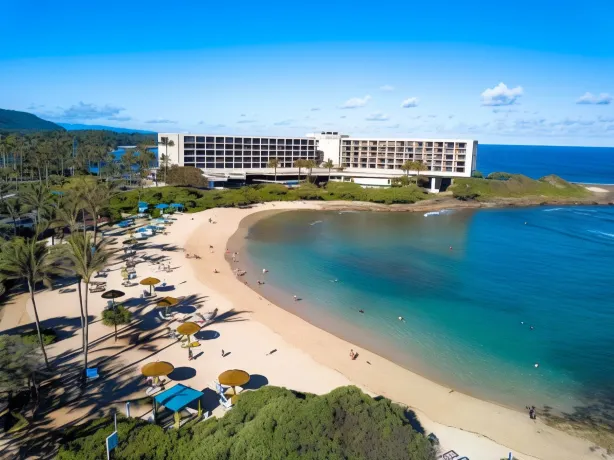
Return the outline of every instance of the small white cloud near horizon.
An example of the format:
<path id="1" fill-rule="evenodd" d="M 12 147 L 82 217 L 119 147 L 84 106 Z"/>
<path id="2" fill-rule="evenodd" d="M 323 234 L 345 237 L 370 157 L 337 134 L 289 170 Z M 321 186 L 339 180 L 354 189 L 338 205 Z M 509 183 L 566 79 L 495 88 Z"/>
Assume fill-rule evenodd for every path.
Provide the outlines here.
<path id="1" fill-rule="evenodd" d="M 598 95 L 594 95 L 587 91 L 584 95 L 577 99 L 576 104 L 585 105 L 607 105 L 611 104 L 614 99 L 612 96 L 607 93 L 601 93 Z"/>
<path id="2" fill-rule="evenodd" d="M 509 106 L 517 103 L 519 98 L 523 95 L 523 89 L 520 85 L 514 88 L 508 88 L 507 85 L 502 82 L 492 88 L 488 88 L 481 93 L 482 103 L 483 106 Z"/>
<path id="3" fill-rule="evenodd" d="M 274 123 L 274 126 L 287 126 L 291 125 L 294 121 L 293 119 L 285 119 L 287 120 L 282 120 Z"/>
<path id="4" fill-rule="evenodd" d="M 379 88 L 382 91 L 386 92 L 390 92 L 395 90 L 395 87 L 391 85 L 384 85 Z"/>
<path id="5" fill-rule="evenodd" d="M 413 108 L 418 106 L 418 98 L 416 97 L 411 97 L 402 101 L 401 107 L 404 108 Z"/>
<path id="6" fill-rule="evenodd" d="M 145 123 L 150 124 L 175 124 L 178 122 L 177 121 L 166 119 L 153 119 L 149 120 L 143 122 Z"/>
<path id="7" fill-rule="evenodd" d="M 390 119 L 389 116 L 381 112 L 376 112 L 364 119 L 367 121 L 387 121 Z"/>
<path id="8" fill-rule="evenodd" d="M 369 95 L 367 95 L 362 98 L 357 97 L 351 98 L 344 103 L 340 108 L 343 109 L 352 109 L 362 107 L 364 107 L 372 97 Z"/>
<path id="9" fill-rule="evenodd" d="M 321 109 L 318 107 L 314 107 L 309 110 L 311 111 L 318 111 Z"/>
<path id="10" fill-rule="evenodd" d="M 235 123 L 242 124 L 249 124 L 254 123 L 257 121 L 253 119 L 242 119 L 240 120 L 239 120 Z M 241 115 L 244 116 L 246 115 Z"/>

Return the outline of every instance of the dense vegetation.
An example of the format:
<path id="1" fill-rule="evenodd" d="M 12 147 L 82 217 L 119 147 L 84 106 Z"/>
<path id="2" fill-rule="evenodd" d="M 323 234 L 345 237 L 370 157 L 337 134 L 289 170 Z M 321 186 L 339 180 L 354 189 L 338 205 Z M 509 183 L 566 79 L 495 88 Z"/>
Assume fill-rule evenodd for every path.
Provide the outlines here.
<path id="1" fill-rule="evenodd" d="M 40 131 L 65 131 L 64 128 L 54 123 L 44 120 L 33 114 L 25 112 L 12 110 L 0 109 L 0 133 L 5 132 L 20 132 L 22 133 Z"/>
<path id="2" fill-rule="evenodd" d="M 114 218 L 119 212 L 132 213 L 136 210 L 138 201 L 145 201 L 151 204 L 178 202 L 184 204 L 189 212 L 194 212 L 217 207 L 243 206 L 263 202 L 276 201 L 321 200 L 331 201 L 336 200 L 359 201 L 387 204 L 400 203 L 408 204 L 429 198 L 428 194 L 418 187 L 414 186 L 374 189 L 376 188 L 363 188 L 353 183 L 331 182 L 322 188 L 312 184 L 304 184 L 297 188 L 288 188 L 282 185 L 276 184 L 259 185 L 227 190 L 201 190 L 193 188 L 169 187 L 148 188 L 141 191 L 131 191 L 115 196 L 111 202 L 111 208 Z"/>
<path id="3" fill-rule="evenodd" d="M 235 407 L 222 418 L 198 423 L 188 423 L 178 430 L 165 430 L 137 419 L 122 419 L 118 421 L 119 445 L 115 453 L 115 459 L 152 460 L 156 459 L 197 460 L 217 459 L 240 460 L 282 459 L 329 460 L 343 459 L 368 460 L 433 460 L 435 453 L 428 440 L 412 428 L 413 414 L 385 399 L 375 400 L 354 387 L 341 387 L 326 395 L 301 394 L 274 387 L 265 387 L 259 390 L 242 394 Z M 57 456 L 59 460 L 91 460 L 105 458 L 105 438 L 114 430 L 110 418 L 103 418 L 69 432 Z"/>
<path id="4" fill-rule="evenodd" d="M 189 166 L 184 166 L 172 165 L 167 171 L 165 181 L 166 185 L 179 186 L 206 187 L 208 183 L 206 178 L 203 175 L 201 170 L 195 167 Z"/>
<path id="5" fill-rule="evenodd" d="M 485 201 L 496 198 L 533 198 L 537 197 L 550 198 L 586 198 L 592 194 L 583 186 L 572 184 L 557 176 L 551 175 L 543 177 L 538 180 L 534 180 L 522 175 L 515 175 L 504 173 L 491 173 L 489 179 L 475 178 L 456 178 L 454 184 L 449 188 L 453 193 L 454 197 L 461 200 L 480 200 Z"/>

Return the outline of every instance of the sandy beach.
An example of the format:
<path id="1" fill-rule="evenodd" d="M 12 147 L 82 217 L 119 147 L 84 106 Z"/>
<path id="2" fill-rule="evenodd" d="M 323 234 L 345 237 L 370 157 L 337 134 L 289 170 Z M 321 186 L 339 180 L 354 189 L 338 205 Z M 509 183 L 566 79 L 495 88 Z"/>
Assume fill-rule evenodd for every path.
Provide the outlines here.
<path id="1" fill-rule="evenodd" d="M 350 361 L 348 351 L 357 347 L 322 330 L 269 302 L 235 276 L 225 257 L 228 242 L 246 217 L 262 211 L 339 208 L 340 204 L 292 203 L 260 204 L 247 209 L 219 208 L 195 214 L 178 214 L 167 235 L 157 235 L 138 252 L 142 262 L 137 265 L 137 280 L 152 275 L 167 283 L 169 290 L 157 292 L 158 297 L 170 295 L 184 300 L 172 322 L 162 320 L 154 301 L 141 298 L 144 286 L 121 288 L 120 261 L 115 260 L 106 279 L 108 287 L 125 290 L 127 304 L 133 315 L 133 323 L 120 329 L 119 339 L 115 343 L 112 328 L 103 325 L 100 316 L 107 303 L 97 294 L 90 294 L 90 314 L 93 318 L 90 328 L 91 365 L 99 367 L 101 378 L 89 387 L 85 395 L 73 396 L 68 385 L 59 390 L 57 404 L 46 408 L 38 429 L 57 428 L 107 412 L 112 405 L 124 412 L 125 402 L 143 398 L 146 383 L 139 370 L 147 362 L 162 360 L 172 362 L 176 370 L 168 379 L 203 390 L 224 370 L 236 368 L 248 371 L 256 382 L 321 394 L 340 386 L 354 384 L 373 395 L 380 395 L 410 407 L 415 411 L 426 432 L 434 432 L 441 441 L 443 451 L 452 450 L 473 460 L 506 458 L 511 451 L 517 459 L 569 460 L 606 458 L 603 450 L 582 439 L 573 437 L 529 418 L 527 414 L 473 398 L 430 381 L 366 350 L 359 350 L 361 359 Z M 39 293 L 37 301 L 43 326 L 53 326 L 64 331 L 63 339 L 47 348 L 50 357 L 60 369 L 58 378 L 70 378 L 80 362 L 79 306 L 75 285 Z M 196 338 L 202 343 L 195 353 L 196 359 L 189 362 L 187 350 L 168 334 L 177 327 L 182 319 L 195 319 L 194 313 L 216 309 L 220 319 L 202 329 Z M 204 407 L 218 415 L 224 414 L 209 389 Z M 151 406 L 134 404 L 131 416 L 147 416 Z M 159 261 L 172 267 L 172 272 L 159 272 Z M 198 254 L 200 259 L 186 258 L 186 254 Z M 32 305 L 28 302 L 26 309 L 32 318 Z"/>

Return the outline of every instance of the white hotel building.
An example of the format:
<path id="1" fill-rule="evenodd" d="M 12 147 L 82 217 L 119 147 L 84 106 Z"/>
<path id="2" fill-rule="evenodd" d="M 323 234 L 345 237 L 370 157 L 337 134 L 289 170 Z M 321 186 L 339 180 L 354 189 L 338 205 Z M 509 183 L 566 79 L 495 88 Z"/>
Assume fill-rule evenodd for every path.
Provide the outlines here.
<path id="1" fill-rule="evenodd" d="M 168 154 L 169 163 L 200 168 L 210 181 L 218 183 L 229 182 L 260 182 L 273 180 L 273 169 L 266 167 L 270 159 L 277 158 L 280 165 L 277 170 L 278 182 L 297 178 L 298 171 L 293 165 L 297 159 L 315 160 L 318 165 L 330 159 L 337 166 L 343 167 L 342 171 L 334 170 L 331 175 L 331 180 L 352 181 L 364 186 L 390 186 L 391 179 L 406 174 L 400 168 L 405 161 L 422 161 L 427 169 L 419 174 L 429 178 L 432 192 L 448 186 L 455 177 L 470 177 L 476 166 L 478 141 L 463 139 L 424 139 L 414 138 L 392 139 L 356 138 L 334 132 L 323 132 L 302 137 L 237 136 L 202 134 L 158 133 L 159 143 L 165 138 L 174 144 L 165 150 L 165 146 L 159 145 L 159 155 Z M 314 176 L 328 176 L 328 170 L 316 168 L 312 171 Z"/>

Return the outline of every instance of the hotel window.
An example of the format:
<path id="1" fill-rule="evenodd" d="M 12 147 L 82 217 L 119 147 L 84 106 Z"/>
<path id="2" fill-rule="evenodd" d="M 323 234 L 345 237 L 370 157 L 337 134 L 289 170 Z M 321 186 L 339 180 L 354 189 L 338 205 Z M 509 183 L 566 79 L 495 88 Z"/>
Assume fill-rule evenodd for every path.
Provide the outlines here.
<path id="1" fill-rule="evenodd" d="M 203 136 L 197 136 L 196 138 L 196 142 L 200 143 L 204 143 L 205 141 L 205 137 Z"/>
<path id="2" fill-rule="evenodd" d="M 184 148 L 191 149 L 195 148 L 195 144 L 193 143 L 189 143 L 191 144 L 184 144 Z"/>
<path id="3" fill-rule="evenodd" d="M 191 143 L 195 142 L 195 137 L 193 136 L 184 136 L 184 143 L 187 142 L 193 142 Z"/>
<path id="4" fill-rule="evenodd" d="M 226 136 L 225 141 L 228 145 L 229 143 L 232 144 L 234 139 L 231 137 L 227 137 Z"/>
<path id="5" fill-rule="evenodd" d="M 208 143 L 212 143 L 214 142 L 214 138 L 211 136 L 207 136 L 206 138 L 206 142 Z"/>
<path id="6" fill-rule="evenodd" d="M 255 138 L 252 140 L 252 144 L 254 145 L 258 145 L 260 144 L 260 140 L 259 138 Z"/>
<path id="7" fill-rule="evenodd" d="M 244 145 L 251 145 L 251 138 L 244 138 L 244 142 L 243 140 Z"/>
<path id="8" fill-rule="evenodd" d="M 222 143 L 224 142 L 224 138 L 222 137 L 216 137 L 215 140 L 216 143 Z"/>

